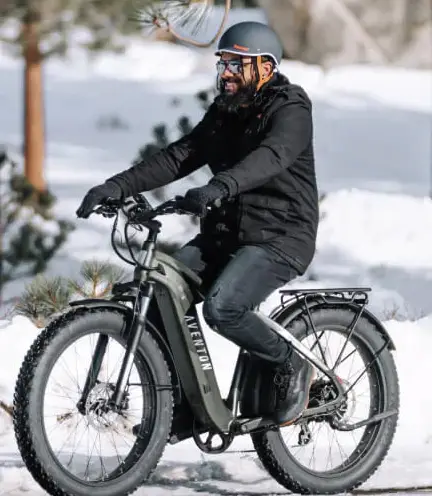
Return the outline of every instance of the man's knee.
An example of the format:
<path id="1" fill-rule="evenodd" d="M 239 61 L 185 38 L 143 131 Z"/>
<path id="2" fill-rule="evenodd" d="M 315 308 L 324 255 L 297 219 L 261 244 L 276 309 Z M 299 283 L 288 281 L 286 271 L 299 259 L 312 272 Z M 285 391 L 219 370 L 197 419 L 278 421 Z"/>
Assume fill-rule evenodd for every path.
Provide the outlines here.
<path id="1" fill-rule="evenodd" d="M 222 331 L 223 333 L 224 328 L 237 324 L 248 310 L 240 305 L 236 305 L 234 301 L 228 300 L 222 296 L 220 292 L 215 295 L 211 295 L 206 298 L 203 305 L 203 315 L 206 322 L 210 327 L 217 331 Z"/>

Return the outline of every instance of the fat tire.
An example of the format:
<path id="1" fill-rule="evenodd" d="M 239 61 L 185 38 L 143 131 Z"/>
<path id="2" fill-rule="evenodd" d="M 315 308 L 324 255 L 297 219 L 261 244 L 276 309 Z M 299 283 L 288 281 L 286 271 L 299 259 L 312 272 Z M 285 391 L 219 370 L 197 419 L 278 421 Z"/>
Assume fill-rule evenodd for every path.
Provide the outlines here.
<path id="1" fill-rule="evenodd" d="M 264 467 L 277 482 L 292 492 L 302 494 L 334 494 L 349 491 L 361 485 L 373 475 L 385 458 L 391 446 L 397 425 L 398 413 L 373 426 L 365 427 L 372 430 L 373 441 L 361 458 L 354 465 L 336 472 L 331 475 L 314 473 L 298 463 L 287 450 L 279 430 L 255 433 L 251 434 L 253 444 L 259 458 Z M 380 378 L 384 383 L 385 396 L 382 410 L 395 409 L 399 410 L 399 386 L 396 366 L 391 351 L 386 347 L 381 353 L 375 365 L 380 371 Z M 311 310 L 312 319 L 319 333 L 319 327 L 335 326 L 348 328 L 355 316 L 354 312 L 347 308 L 330 307 L 323 309 Z M 384 337 L 369 319 L 361 317 L 356 325 L 354 335 L 359 340 L 371 351 L 378 351 L 385 343 Z M 300 316 L 286 327 L 296 338 L 301 339 L 307 335 L 310 319 Z M 284 326 L 284 318 L 278 322 Z"/>
<path id="2" fill-rule="evenodd" d="M 46 443 L 45 437 L 38 432 L 38 397 L 37 384 L 43 371 L 43 363 L 63 345 L 69 336 L 70 340 L 92 329 L 104 329 L 120 337 L 126 328 L 126 317 L 122 312 L 114 310 L 77 308 L 61 316 L 44 329 L 36 339 L 27 353 L 21 367 L 16 384 L 14 397 L 13 420 L 16 439 L 20 453 L 27 468 L 38 484 L 50 494 L 56 496 L 114 496 L 130 494 L 146 481 L 156 467 L 164 451 L 171 428 L 173 407 L 172 390 L 164 390 L 157 393 L 157 413 L 154 420 L 154 428 L 148 443 L 129 470 L 115 479 L 101 483 L 85 484 L 69 476 L 57 463 Z M 149 332 L 144 330 L 139 347 L 139 353 L 150 369 L 155 383 L 170 384 L 171 379 L 169 369 L 161 350 Z"/>

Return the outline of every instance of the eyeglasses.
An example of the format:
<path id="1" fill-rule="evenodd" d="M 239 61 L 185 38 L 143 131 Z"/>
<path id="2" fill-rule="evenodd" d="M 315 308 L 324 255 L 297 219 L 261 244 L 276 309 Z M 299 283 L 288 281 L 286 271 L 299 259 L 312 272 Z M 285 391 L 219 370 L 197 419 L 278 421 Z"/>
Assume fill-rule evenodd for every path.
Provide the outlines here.
<path id="1" fill-rule="evenodd" d="M 245 63 L 239 60 L 219 60 L 216 64 L 217 71 L 219 75 L 221 75 L 227 70 L 233 74 L 241 74 L 244 66 L 245 65 L 252 63 L 250 62 Z"/>

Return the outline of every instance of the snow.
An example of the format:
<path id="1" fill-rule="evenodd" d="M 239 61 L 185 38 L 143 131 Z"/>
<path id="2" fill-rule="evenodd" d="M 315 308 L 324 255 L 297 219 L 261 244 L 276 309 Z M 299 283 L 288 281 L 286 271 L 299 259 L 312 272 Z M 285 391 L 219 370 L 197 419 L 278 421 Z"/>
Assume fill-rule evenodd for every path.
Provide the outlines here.
<path id="1" fill-rule="evenodd" d="M 388 194 L 354 189 L 345 189 L 331 194 L 323 203 L 322 208 L 323 219 L 319 229 L 318 248 L 314 263 L 321 278 L 325 277 L 331 279 L 332 284 L 347 285 L 354 284 L 369 285 L 373 287 L 371 306 L 380 317 L 385 318 L 393 310 L 412 319 L 420 317 L 432 311 L 430 292 L 432 281 L 432 268 L 430 251 L 432 227 L 432 199 L 425 197 L 413 197 L 397 194 Z"/>
<path id="2" fill-rule="evenodd" d="M 427 391 L 431 374 L 432 324 L 432 201 L 429 197 L 432 185 L 432 72 L 385 67 L 353 66 L 327 70 L 293 61 L 284 61 L 280 70 L 308 90 L 314 104 L 316 162 L 320 192 L 327 195 L 323 201 L 316 257 L 307 275 L 292 284 L 298 287 L 346 286 L 372 286 L 370 309 L 382 318 L 396 345 L 395 357 L 400 378 L 401 396 L 400 421 L 392 447 L 382 466 L 363 488 L 372 489 L 432 486 L 432 400 Z M 50 186 L 59 199 L 57 209 L 61 216 L 75 221 L 77 228 L 49 266 L 48 274 L 76 276 L 82 261 L 94 257 L 118 262 L 111 250 L 108 237 L 111 221 L 96 216 L 88 220 L 75 220 L 74 212 L 87 189 L 128 166 L 139 148 L 150 140 L 153 125 L 163 122 L 170 123 L 170 139 L 177 137 L 176 118 L 187 114 L 195 123 L 203 113 L 194 97 L 195 93 L 214 84 L 214 58 L 211 51 L 136 40 L 122 56 L 104 54 L 91 65 L 76 46 L 67 61 L 53 60 L 45 65 L 45 79 L 48 151 L 46 174 Z M 202 454 L 190 440 L 168 448 L 150 484 L 136 493 L 152 495 L 287 494 L 284 490 L 263 471 L 253 453 L 230 453 L 210 456 Z M 1 310 L 0 319 L 0 399 L 11 403 L 16 378 L 22 359 L 39 331 L 26 318 L 17 316 L 6 320 Z M 3 143 L 17 155 L 21 146 L 21 63 L 9 57 L 0 47 L 0 133 Z M 45 495 L 23 467 L 15 442 L 9 418 L 0 409 L 0 495 Z M 222 393 L 227 393 L 237 351 L 234 345 L 218 336 L 203 324 Z M 195 234 L 197 228 L 179 216 L 163 218 L 163 239 L 187 240 Z M 166 197 L 206 181 L 208 173 L 204 170 L 167 188 Z M 98 119 L 116 115 L 128 126 L 124 131 L 97 128 Z M 237 439 L 229 451 L 251 449 L 249 438 Z M 7 296 L 18 295 L 26 281 L 17 281 L 7 286 Z M 267 313 L 277 302 L 273 294 L 261 307 Z M 257 16 L 256 11 L 239 11 L 238 16 Z M 145 60 L 156 61 L 149 73 Z"/>

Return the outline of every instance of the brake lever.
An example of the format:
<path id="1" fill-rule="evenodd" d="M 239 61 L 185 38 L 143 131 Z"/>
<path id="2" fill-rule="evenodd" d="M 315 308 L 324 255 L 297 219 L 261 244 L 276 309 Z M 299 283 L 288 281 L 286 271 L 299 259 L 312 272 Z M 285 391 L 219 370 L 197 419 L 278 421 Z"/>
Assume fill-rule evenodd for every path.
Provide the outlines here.
<path id="1" fill-rule="evenodd" d="M 153 208 L 149 201 L 148 200 L 143 194 L 139 193 L 135 195 L 133 195 L 133 199 L 142 207 L 143 207 L 147 210 L 153 210 Z"/>
<path id="2" fill-rule="evenodd" d="M 115 212 L 109 211 L 107 211 L 106 207 L 102 206 L 99 206 L 91 211 L 92 214 L 98 214 L 103 216 L 104 217 L 111 217 L 115 216 Z"/>
<path id="3" fill-rule="evenodd" d="M 112 212 L 102 212 L 101 216 L 102 215 L 105 218 L 111 218 L 115 217 L 116 214 Z"/>
<path id="4" fill-rule="evenodd" d="M 102 201 L 98 207 L 94 208 L 91 213 L 93 213 L 101 215 L 106 218 L 110 218 L 115 216 L 117 212 L 121 205 L 119 201 L 114 199 L 110 199 L 108 198 Z"/>

